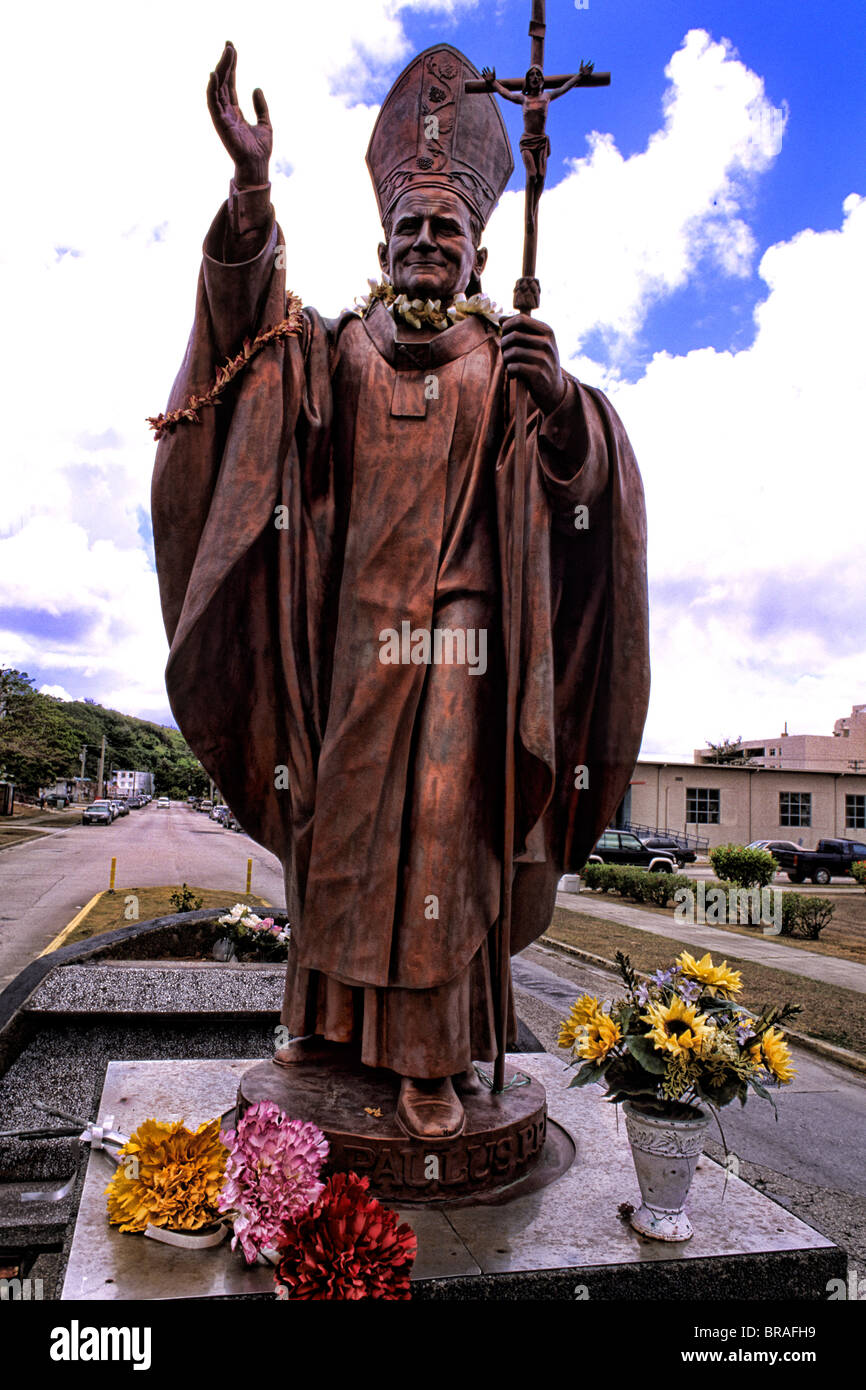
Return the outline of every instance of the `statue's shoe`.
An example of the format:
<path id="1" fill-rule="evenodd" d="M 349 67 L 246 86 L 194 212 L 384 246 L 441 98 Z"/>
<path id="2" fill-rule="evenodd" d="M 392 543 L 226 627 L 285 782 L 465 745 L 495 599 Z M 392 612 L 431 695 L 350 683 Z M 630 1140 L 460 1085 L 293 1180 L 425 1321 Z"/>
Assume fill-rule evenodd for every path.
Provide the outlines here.
<path id="1" fill-rule="evenodd" d="M 345 1044 L 332 1042 L 318 1035 L 311 1035 L 291 1039 L 287 1044 L 275 1051 L 272 1059 L 277 1065 L 287 1067 L 302 1064 L 324 1063 L 331 1060 L 341 1048 L 346 1048 Z"/>
<path id="2" fill-rule="evenodd" d="M 396 1113 L 396 1120 L 401 1129 L 411 1138 L 425 1140 L 444 1140 L 458 1137 L 464 1131 L 466 1120 L 464 1109 L 455 1091 L 450 1076 L 443 1079 L 433 1081 L 402 1078 Z"/>
<path id="3" fill-rule="evenodd" d="M 484 1093 L 486 1089 L 476 1071 L 474 1065 L 464 1071 L 453 1076 L 452 1081 L 458 1095 L 479 1095 Z"/>

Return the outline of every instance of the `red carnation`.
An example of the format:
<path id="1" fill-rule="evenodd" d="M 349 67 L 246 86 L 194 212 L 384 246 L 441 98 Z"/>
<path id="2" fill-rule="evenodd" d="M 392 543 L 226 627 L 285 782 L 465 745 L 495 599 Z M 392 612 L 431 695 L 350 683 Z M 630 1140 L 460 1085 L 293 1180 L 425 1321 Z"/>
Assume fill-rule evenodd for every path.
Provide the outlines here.
<path id="1" fill-rule="evenodd" d="M 366 1298 L 407 1301 L 410 1297 L 409 1275 L 417 1252 L 416 1236 L 408 1224 L 398 1225 L 396 1215 L 368 1195 L 369 1179 L 353 1173 L 332 1175 L 309 1214 L 284 1231 L 280 1248 L 281 1258 L 275 1276 L 279 1297 L 290 1299 L 355 1300 Z"/>

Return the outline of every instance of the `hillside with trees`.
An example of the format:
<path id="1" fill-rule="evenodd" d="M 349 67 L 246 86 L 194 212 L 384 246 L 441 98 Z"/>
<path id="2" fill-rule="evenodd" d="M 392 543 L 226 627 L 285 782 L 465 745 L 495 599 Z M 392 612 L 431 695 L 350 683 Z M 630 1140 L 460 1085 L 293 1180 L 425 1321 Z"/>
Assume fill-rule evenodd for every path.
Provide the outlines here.
<path id="1" fill-rule="evenodd" d="M 28 673 L 0 666 L 0 771 L 5 770 L 5 778 L 15 782 L 20 793 L 31 794 L 59 779 L 81 775 L 81 749 L 87 745 L 85 776 L 95 777 L 102 738 L 107 738 L 106 776 L 110 768 L 152 771 L 157 793 L 183 799 L 190 792 L 200 795 L 207 793 L 208 777 L 178 730 L 105 708 L 90 700 L 68 702 L 37 692 Z"/>

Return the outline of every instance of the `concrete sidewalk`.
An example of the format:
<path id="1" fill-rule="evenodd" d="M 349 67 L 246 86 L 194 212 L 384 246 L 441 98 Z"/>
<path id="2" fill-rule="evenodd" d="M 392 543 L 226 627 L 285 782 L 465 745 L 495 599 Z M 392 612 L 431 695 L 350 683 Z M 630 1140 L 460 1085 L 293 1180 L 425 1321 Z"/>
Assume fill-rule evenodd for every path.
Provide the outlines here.
<path id="1" fill-rule="evenodd" d="M 764 936 L 757 927 L 753 938 L 712 926 L 690 924 L 623 903 L 610 896 L 585 891 L 580 894 L 557 892 L 556 905 L 566 910 L 576 911 L 693 945 L 698 956 L 710 951 L 717 958 L 734 957 L 755 962 L 807 978 L 866 993 L 866 965 L 837 957 L 824 956 L 781 944 L 777 937 Z"/>

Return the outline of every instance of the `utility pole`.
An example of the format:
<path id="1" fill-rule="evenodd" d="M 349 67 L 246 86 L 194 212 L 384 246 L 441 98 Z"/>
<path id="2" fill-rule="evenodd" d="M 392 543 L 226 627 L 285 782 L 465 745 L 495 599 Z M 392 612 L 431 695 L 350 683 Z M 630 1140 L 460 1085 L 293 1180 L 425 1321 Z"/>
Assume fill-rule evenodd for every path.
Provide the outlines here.
<path id="1" fill-rule="evenodd" d="M 101 745 L 98 768 L 97 781 L 97 799 L 102 799 L 104 791 L 104 769 L 106 746 L 106 736 L 103 734 Z"/>

